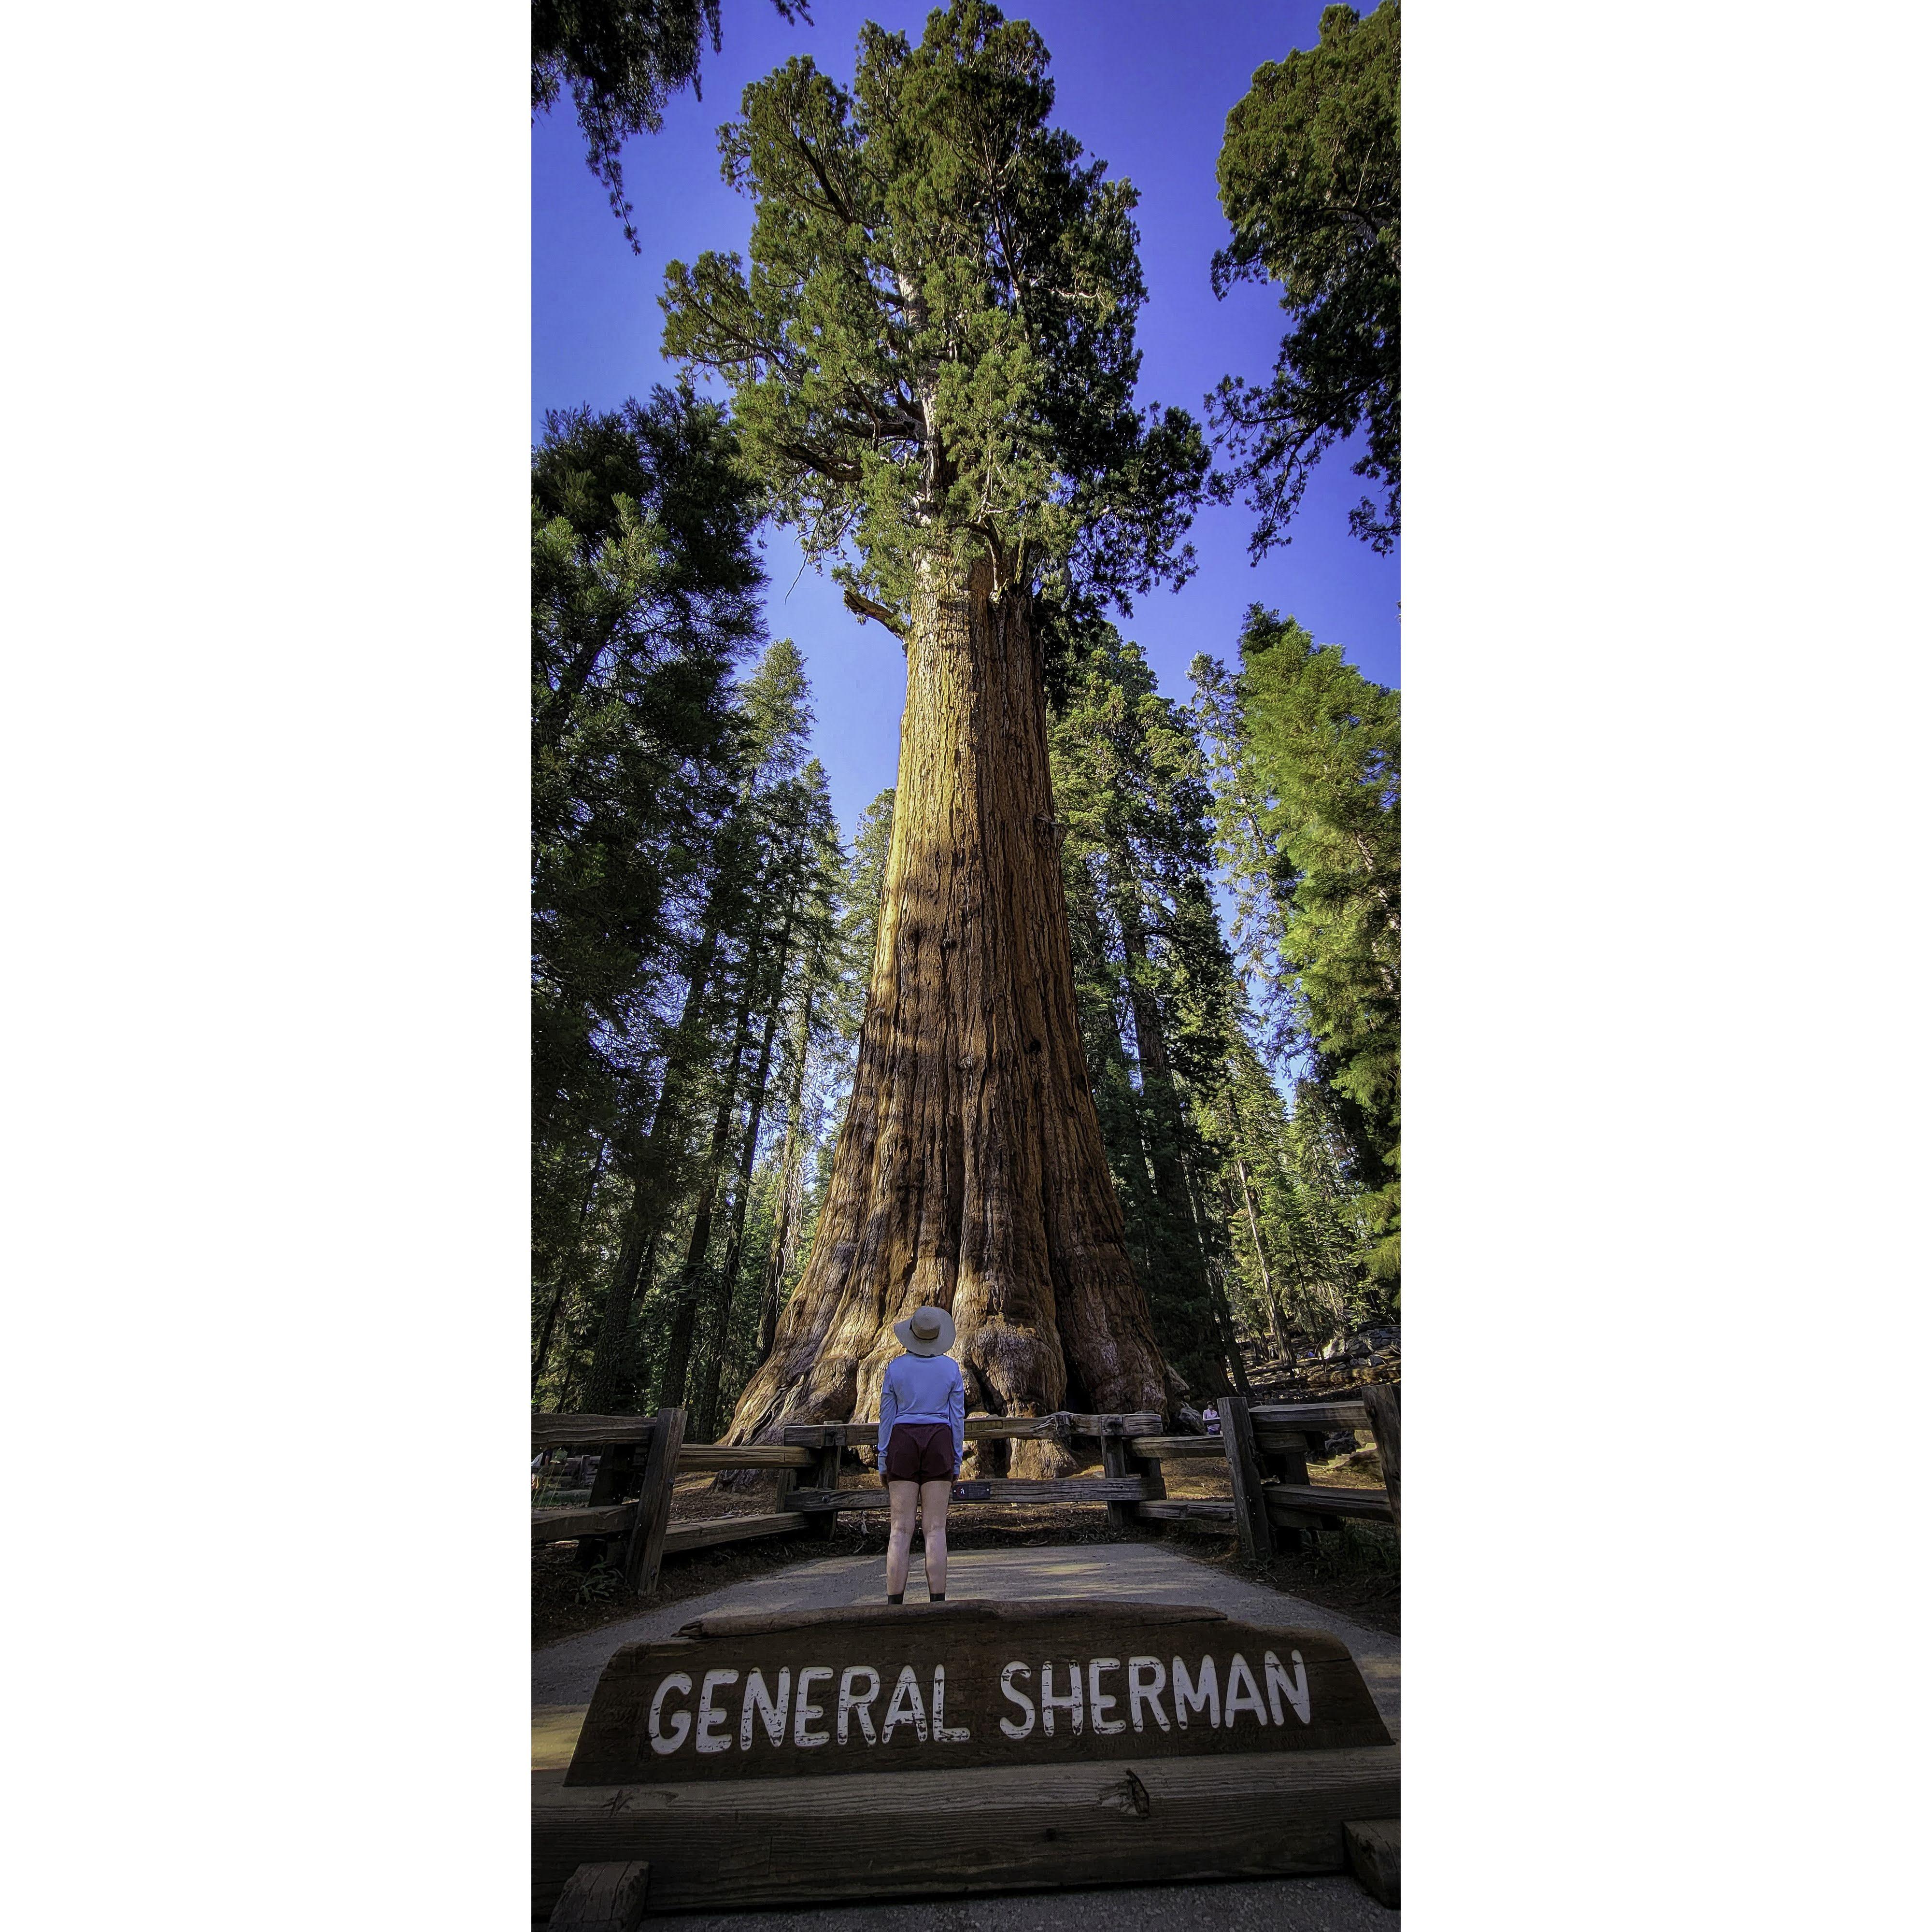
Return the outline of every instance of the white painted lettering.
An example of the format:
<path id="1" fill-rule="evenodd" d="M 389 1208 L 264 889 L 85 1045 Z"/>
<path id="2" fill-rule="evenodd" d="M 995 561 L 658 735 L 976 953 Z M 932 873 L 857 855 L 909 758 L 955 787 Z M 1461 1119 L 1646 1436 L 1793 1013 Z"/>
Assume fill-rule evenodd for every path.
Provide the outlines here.
<path id="1" fill-rule="evenodd" d="M 753 1670 L 749 1675 L 740 1717 L 739 1748 L 749 1750 L 754 1733 L 754 1716 L 763 1723 L 770 1744 L 780 1747 L 784 1744 L 790 1688 L 790 1670 L 788 1666 L 780 1670 L 775 1703 L 767 1691 L 761 1670 Z"/>
<path id="2" fill-rule="evenodd" d="M 1238 1711 L 1251 1711 L 1264 1728 L 1270 1720 L 1263 1702 L 1260 1688 L 1244 1656 L 1238 1652 L 1233 1656 L 1228 1679 L 1222 1720 L 1224 1727 L 1232 1729 Z"/>
<path id="3" fill-rule="evenodd" d="M 857 1666 L 846 1669 L 841 1680 L 837 1709 L 836 1728 L 838 1742 L 842 1745 L 848 1742 L 850 1715 L 856 1711 L 860 1729 L 868 1745 L 878 1742 L 871 1710 L 880 1691 L 880 1678 L 877 1670 L 869 1666 Z M 856 1684 L 862 1678 L 868 1686 L 862 1696 L 857 1694 Z"/>
<path id="4" fill-rule="evenodd" d="M 1054 1711 L 1064 1710 L 1070 1712 L 1073 1735 L 1081 1735 L 1083 1721 L 1083 1695 L 1082 1674 L 1077 1663 L 1068 1666 L 1070 1683 L 1068 1695 L 1056 1698 L 1052 1690 L 1052 1664 L 1049 1661 L 1042 1664 L 1040 1676 L 1040 1708 L 1045 1734 L 1050 1737 L 1054 1734 Z"/>
<path id="5" fill-rule="evenodd" d="M 932 1715 L 934 1742 L 944 1742 L 970 1741 L 970 1727 L 946 1727 L 944 1723 L 945 1670 L 943 1665 L 934 1666 L 932 1701 Z"/>
<path id="6" fill-rule="evenodd" d="M 796 1748 L 806 1748 L 826 1744 L 832 1740 L 830 1732 L 808 1730 L 808 1720 L 822 1718 L 827 1714 L 824 1708 L 808 1700 L 814 1679 L 831 1680 L 836 1674 L 830 1666 L 809 1666 L 801 1670 L 798 1675 L 793 1717 L 793 1742 Z"/>
<path id="7" fill-rule="evenodd" d="M 909 1664 L 903 1667 L 885 1714 L 880 1741 L 889 1744 L 896 1725 L 910 1724 L 914 1727 L 920 1742 L 928 1741 L 928 1723 L 922 1696 L 914 1666 Z"/>
<path id="8" fill-rule="evenodd" d="M 1272 1650 L 1264 1654 L 1264 1665 L 1274 1722 L 1279 1726 L 1286 1721 L 1281 1703 L 1283 1694 L 1303 1724 L 1310 1723 L 1310 1707 L 1306 1672 L 1300 1652 L 1290 1652 L 1294 1671 L 1292 1680 Z"/>
<path id="9" fill-rule="evenodd" d="M 1132 1727 L 1137 1733 L 1144 1730 L 1142 1706 L 1150 1709 L 1162 1732 L 1170 1730 L 1170 1724 L 1160 1700 L 1166 1682 L 1166 1668 L 1158 1658 L 1148 1656 L 1136 1656 L 1128 1659 L 1130 1712 Z"/>
<path id="10" fill-rule="evenodd" d="M 696 1749 L 700 1754 L 715 1754 L 731 1748 L 730 1736 L 713 1735 L 720 1726 L 729 1725 L 729 1712 L 726 1708 L 713 1706 L 713 1691 L 737 1682 L 740 1673 L 735 1670 L 716 1670 L 706 1672 L 703 1679 L 697 1715 Z"/>
<path id="11" fill-rule="evenodd" d="M 686 1742 L 691 1729 L 691 1716 L 687 1712 L 680 1711 L 672 1713 L 674 1730 L 668 1739 L 660 1728 L 666 1696 L 674 1691 L 688 1696 L 693 1688 L 691 1677 L 682 1672 L 673 1672 L 662 1679 L 654 1694 L 649 1714 L 648 1732 L 653 1752 L 662 1756 L 672 1754 Z"/>
<path id="12" fill-rule="evenodd" d="M 1117 1670 L 1121 1667 L 1118 1658 L 1106 1658 L 1089 1660 L 1088 1677 L 1089 1712 L 1094 1730 L 1096 1735 L 1112 1735 L 1122 1733 L 1128 1728 L 1124 1722 L 1109 1719 L 1106 1714 L 1117 1708 L 1118 1700 L 1113 1695 L 1103 1694 L 1100 1687 L 1100 1675 L 1102 1670 Z"/>
<path id="13" fill-rule="evenodd" d="M 1180 1729 L 1187 1729 L 1189 1711 L 1207 1710 L 1210 1728 L 1219 1726 L 1220 1714 L 1216 1665 L 1210 1654 L 1201 1659 L 1198 1682 L 1190 1677 L 1183 1659 L 1177 1656 L 1172 1661 L 1172 1678 L 1177 1723 Z"/>
<path id="14" fill-rule="evenodd" d="M 1008 1738 L 1017 1742 L 1030 1735 L 1036 1724 L 1036 1710 L 1029 1695 L 1014 1686 L 1016 1676 L 1031 1676 L 1030 1666 L 1018 1661 L 1008 1664 L 1003 1670 L 1000 1678 L 1001 1689 L 1006 1697 L 1025 1713 L 1024 1724 L 1018 1725 L 1003 1714 L 1000 1720 L 1000 1729 Z"/>

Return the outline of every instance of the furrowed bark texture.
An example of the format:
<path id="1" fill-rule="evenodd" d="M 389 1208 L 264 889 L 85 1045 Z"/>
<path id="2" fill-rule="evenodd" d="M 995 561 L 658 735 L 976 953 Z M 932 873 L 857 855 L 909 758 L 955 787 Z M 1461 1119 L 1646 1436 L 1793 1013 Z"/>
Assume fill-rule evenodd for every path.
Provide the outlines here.
<path id="1" fill-rule="evenodd" d="M 874 1416 L 885 1366 L 898 1351 L 891 1325 L 923 1302 L 951 1310 L 970 1407 L 1006 1415 L 1165 1408 L 1166 1381 L 1144 1297 L 1130 1266 L 1082 1052 L 1049 778 L 1040 667 L 1023 596 L 993 598 L 990 566 L 932 574 L 913 611 L 898 785 L 872 988 L 848 1110 L 810 1260 L 781 1320 L 771 1354 L 746 1388 L 727 1442 L 770 1441 L 783 1424 Z M 1056 1474 L 1070 1460 L 1057 1444 L 1013 1444 L 1011 1474 Z"/>

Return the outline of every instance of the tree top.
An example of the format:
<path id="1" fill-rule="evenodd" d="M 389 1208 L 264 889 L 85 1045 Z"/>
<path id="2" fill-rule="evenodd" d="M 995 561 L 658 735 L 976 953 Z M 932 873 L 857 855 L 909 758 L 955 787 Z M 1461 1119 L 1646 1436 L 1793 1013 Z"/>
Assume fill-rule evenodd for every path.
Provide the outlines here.
<path id="1" fill-rule="evenodd" d="M 1184 536 L 1206 472 L 1206 449 L 1184 411 L 1136 409 L 1135 317 L 1144 296 L 1132 190 L 1048 121 L 1054 100 L 1046 47 L 1034 29 L 980 0 L 956 0 L 930 16 L 920 44 L 868 23 L 850 92 L 801 56 L 748 87 L 719 139 L 725 177 L 757 204 L 749 262 L 712 252 L 667 270 L 665 354 L 727 382 L 748 458 L 772 484 L 776 510 L 816 560 L 835 559 L 849 606 L 903 635 L 921 558 L 989 559 L 999 587 L 1043 592 L 1064 607 L 1128 599 L 1192 568 Z"/>

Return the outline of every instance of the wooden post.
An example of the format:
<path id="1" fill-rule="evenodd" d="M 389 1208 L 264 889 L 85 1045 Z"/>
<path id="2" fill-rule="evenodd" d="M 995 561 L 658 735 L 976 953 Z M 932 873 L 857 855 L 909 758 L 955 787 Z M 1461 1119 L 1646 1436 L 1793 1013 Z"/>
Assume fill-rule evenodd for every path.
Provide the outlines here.
<path id="1" fill-rule="evenodd" d="M 1360 1394 L 1369 1417 L 1382 1469 L 1384 1484 L 1398 1534 L 1400 1531 L 1400 1383 L 1371 1383 L 1363 1385 Z"/>
<path id="2" fill-rule="evenodd" d="M 598 1465 L 586 1507 L 605 1507 L 622 1502 L 627 1486 L 636 1479 L 636 1444 L 606 1442 L 598 1446 Z M 578 1539 L 576 1562 L 579 1568 L 590 1569 L 605 1559 L 613 1539 L 599 1534 Z"/>
<path id="3" fill-rule="evenodd" d="M 1370 1821 L 1352 1821 L 1343 1826 L 1345 1849 L 1353 1875 L 1370 1894 L 1391 1911 L 1400 1909 L 1400 1833 L 1399 1817 Z"/>
<path id="4" fill-rule="evenodd" d="M 1105 1474 L 1109 1477 L 1130 1477 L 1138 1473 L 1131 1464 L 1127 1438 L 1120 1433 L 1105 1434 L 1101 1438 L 1102 1464 Z M 1137 1505 L 1132 1502 L 1109 1502 L 1106 1506 L 1109 1528 L 1120 1529 L 1132 1528 L 1137 1521 Z"/>
<path id="5" fill-rule="evenodd" d="M 626 1561 L 626 1581 L 633 1593 L 646 1598 L 655 1588 L 670 1522 L 679 1454 L 682 1444 L 687 1412 L 681 1407 L 658 1410 L 655 1419 Z"/>
<path id="6" fill-rule="evenodd" d="M 820 1448 L 810 1486 L 826 1490 L 838 1488 L 842 1451 L 842 1430 L 838 1440 L 827 1440 Z M 836 1512 L 830 1510 L 811 1516 L 804 1534 L 817 1540 L 831 1540 L 836 1531 Z"/>
<path id="7" fill-rule="evenodd" d="M 648 1862 L 580 1863 L 567 1882 L 548 1921 L 550 1932 L 634 1932 L 644 1918 L 650 1869 Z"/>
<path id="8" fill-rule="evenodd" d="M 1274 1554 L 1274 1534 L 1262 1491 L 1262 1478 L 1248 1402 L 1238 1395 L 1221 1397 L 1220 1409 L 1234 1510 L 1235 1526 L 1242 1555 L 1254 1560 L 1266 1560 Z"/>

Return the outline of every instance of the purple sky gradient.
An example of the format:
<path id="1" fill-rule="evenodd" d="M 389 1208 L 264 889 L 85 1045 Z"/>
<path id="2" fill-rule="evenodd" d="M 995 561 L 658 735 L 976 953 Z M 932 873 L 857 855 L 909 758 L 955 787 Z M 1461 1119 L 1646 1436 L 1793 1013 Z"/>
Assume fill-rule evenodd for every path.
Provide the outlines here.
<path id="1" fill-rule="evenodd" d="M 1227 236 L 1214 179 L 1225 118 L 1260 63 L 1315 43 L 1322 0 L 1016 0 L 1008 14 L 1030 20 L 1048 45 L 1058 91 L 1054 119 L 1138 189 L 1142 260 L 1149 296 L 1139 320 L 1142 403 L 1178 404 L 1201 417 L 1202 397 L 1225 373 L 1264 376 L 1284 326 L 1272 286 L 1243 286 L 1217 303 L 1208 283 L 1209 260 Z M 710 249 L 746 251 L 752 208 L 718 178 L 715 130 L 736 110 L 742 88 L 796 53 L 808 53 L 842 86 L 850 82 L 858 26 L 868 16 L 918 39 L 929 7 L 885 0 L 814 0 L 814 26 L 786 26 L 766 0 L 724 0 L 722 55 L 705 55 L 702 101 L 686 91 L 668 103 L 662 133 L 633 140 L 623 157 L 643 255 L 633 256 L 583 158 L 583 144 L 567 100 L 532 128 L 532 437 L 546 410 L 582 403 L 610 408 L 674 375 L 658 356 L 664 266 Z M 1316 474 L 1288 546 L 1251 569 L 1245 548 L 1252 517 L 1242 506 L 1204 511 L 1192 532 L 1200 568 L 1182 592 L 1156 591 L 1120 627 L 1142 644 L 1166 694 L 1187 698 L 1186 663 L 1197 650 L 1232 659 L 1243 610 L 1255 600 L 1292 615 L 1380 682 L 1399 682 L 1399 557 L 1380 558 L 1348 533 L 1347 511 L 1364 492 L 1348 469 L 1355 452 L 1334 451 Z M 895 782 L 905 675 L 900 647 L 881 630 L 852 618 L 830 582 L 806 567 L 788 532 L 768 527 L 764 536 L 771 633 L 794 637 L 806 657 L 818 717 L 813 748 L 827 768 L 836 812 L 848 830 L 878 790 Z"/>

